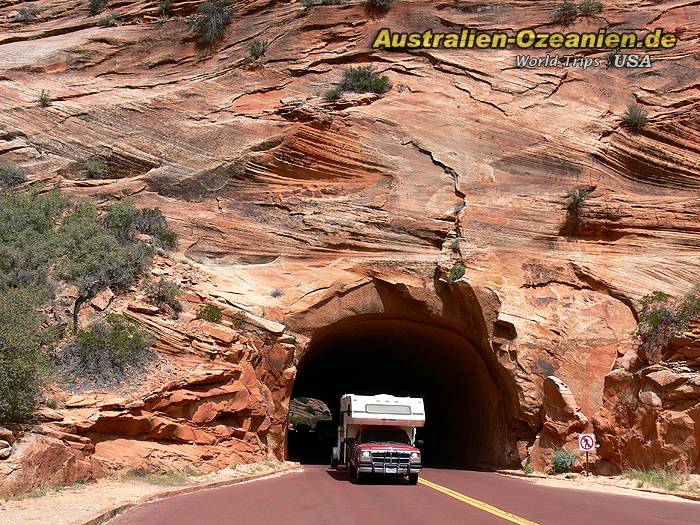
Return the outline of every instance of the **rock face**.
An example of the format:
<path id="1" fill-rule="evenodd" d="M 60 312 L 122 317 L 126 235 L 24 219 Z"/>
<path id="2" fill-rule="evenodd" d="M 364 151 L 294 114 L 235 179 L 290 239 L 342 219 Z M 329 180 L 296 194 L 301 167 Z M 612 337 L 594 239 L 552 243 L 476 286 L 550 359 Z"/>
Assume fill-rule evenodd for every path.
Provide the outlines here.
<path id="1" fill-rule="evenodd" d="M 585 430 L 588 420 L 577 404 L 570 389 L 560 380 L 554 376 L 548 376 L 543 383 L 542 428 L 529 452 L 533 468 L 544 472 L 551 461 L 554 450 L 562 448 L 574 449 L 577 445 L 577 435 Z"/>
<path id="2" fill-rule="evenodd" d="M 697 328 L 694 339 L 674 341 L 673 352 L 666 363 L 649 366 L 644 366 L 634 361 L 618 360 L 617 367 L 605 377 L 605 396 L 603 409 L 593 422 L 596 431 L 602 438 L 600 470 L 606 472 L 623 469 L 631 465 L 649 468 L 661 465 L 680 471 L 697 471 L 700 458 L 700 362 L 698 358 Z M 695 356 L 694 360 L 687 360 L 687 356 Z"/>
<path id="3" fill-rule="evenodd" d="M 133 197 L 138 205 L 161 207 L 180 237 L 178 259 L 189 264 L 187 300 L 193 309 L 206 300 L 222 305 L 227 325 L 167 320 L 162 312 L 137 300 L 126 310 L 158 336 L 157 351 L 197 374 L 107 408 L 75 406 L 57 426 L 91 441 L 90 459 L 117 469 L 191 463 L 209 469 L 233 459 L 283 455 L 289 397 L 308 348 L 344 319 L 405 315 L 433 327 L 447 327 L 469 342 L 491 378 L 479 395 L 503 412 L 503 422 L 493 427 L 504 441 L 502 462 L 513 465 L 554 443 L 569 443 L 588 418 L 601 436 L 601 469 L 674 462 L 698 472 L 698 333 L 690 334 L 673 365 L 641 369 L 634 356 L 635 301 L 655 289 L 681 296 L 700 280 L 700 186 L 697 78 L 694 6 L 622 2 L 599 17 L 581 18 L 567 30 L 594 31 L 608 24 L 628 28 L 664 27 L 681 38 L 675 50 L 653 51 L 653 71 L 614 68 L 520 69 L 513 66 L 517 50 L 424 50 L 408 53 L 371 50 L 371 42 L 381 26 L 403 31 L 510 28 L 551 23 L 548 3 L 396 2 L 387 13 L 371 14 L 359 3 L 304 8 L 299 2 L 235 2 L 236 16 L 224 39 L 210 50 L 197 47 L 184 19 L 196 9 L 196 2 L 174 3 L 170 21 L 160 24 L 157 2 L 126 1 L 113 8 L 120 16 L 117 27 L 99 28 L 83 2 L 44 1 L 31 23 L 12 21 L 18 3 L 4 3 L 0 15 L 0 158 L 27 166 L 34 186 L 57 186 L 82 198 Z M 345 66 L 371 63 L 391 78 L 394 88 L 384 96 L 347 94 L 333 103 L 320 95 L 339 80 Z M 637 133 L 621 125 L 621 114 L 633 100 L 649 111 L 649 123 Z M 84 162 L 95 154 L 105 161 L 106 179 L 85 181 Z M 591 190 L 578 216 L 567 209 L 570 191 Z M 255 62 L 248 59 L 248 46 L 255 38 L 270 41 L 266 54 Z M 446 278 L 456 261 L 465 264 L 465 276 L 450 285 Z M 118 299 L 102 297 L 92 309 L 120 308 Z M 38 107 L 41 90 L 50 91 L 52 106 Z M 555 376 L 570 388 L 574 404 L 564 387 L 546 377 Z"/>

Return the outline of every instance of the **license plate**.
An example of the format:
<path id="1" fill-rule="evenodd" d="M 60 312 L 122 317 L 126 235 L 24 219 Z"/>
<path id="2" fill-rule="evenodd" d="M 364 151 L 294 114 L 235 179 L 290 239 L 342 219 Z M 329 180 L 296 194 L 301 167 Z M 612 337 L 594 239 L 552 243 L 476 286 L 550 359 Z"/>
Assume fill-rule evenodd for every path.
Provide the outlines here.
<path id="1" fill-rule="evenodd" d="M 388 474 L 396 474 L 397 472 L 397 468 L 395 467 L 386 467 L 385 469 L 385 473 Z"/>

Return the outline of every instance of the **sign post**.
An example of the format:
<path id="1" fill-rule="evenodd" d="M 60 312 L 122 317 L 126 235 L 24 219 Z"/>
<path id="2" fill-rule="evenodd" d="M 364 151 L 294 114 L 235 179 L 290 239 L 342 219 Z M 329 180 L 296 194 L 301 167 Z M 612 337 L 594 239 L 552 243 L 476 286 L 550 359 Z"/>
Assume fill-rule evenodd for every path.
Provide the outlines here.
<path id="1" fill-rule="evenodd" d="M 588 476 L 588 472 L 589 452 L 595 450 L 596 446 L 596 439 L 594 434 L 586 433 L 579 435 L 579 449 L 581 452 L 585 452 L 586 460 L 585 468 L 586 476 Z"/>

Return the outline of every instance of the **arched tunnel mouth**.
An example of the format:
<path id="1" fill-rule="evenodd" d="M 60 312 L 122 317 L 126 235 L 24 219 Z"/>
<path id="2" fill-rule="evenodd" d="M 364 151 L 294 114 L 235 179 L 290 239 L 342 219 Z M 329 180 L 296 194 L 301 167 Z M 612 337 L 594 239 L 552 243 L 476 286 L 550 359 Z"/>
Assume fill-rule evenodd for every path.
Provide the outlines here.
<path id="1" fill-rule="evenodd" d="M 307 397 L 321 400 L 331 409 L 333 423 L 319 425 L 315 431 L 298 432 L 293 430 L 288 431 L 287 458 L 308 463 L 328 464 L 339 419 L 339 399 L 344 394 L 389 394 L 397 396 L 423 397 L 425 403 L 426 419 L 425 427 L 419 429 L 417 438 L 423 440 L 422 453 L 424 466 L 459 468 L 479 468 L 509 464 L 509 447 L 504 388 L 499 388 L 499 380 L 468 337 L 446 326 L 414 319 L 400 319 L 372 316 L 357 316 L 334 323 L 313 337 L 300 361 L 291 398 Z"/>

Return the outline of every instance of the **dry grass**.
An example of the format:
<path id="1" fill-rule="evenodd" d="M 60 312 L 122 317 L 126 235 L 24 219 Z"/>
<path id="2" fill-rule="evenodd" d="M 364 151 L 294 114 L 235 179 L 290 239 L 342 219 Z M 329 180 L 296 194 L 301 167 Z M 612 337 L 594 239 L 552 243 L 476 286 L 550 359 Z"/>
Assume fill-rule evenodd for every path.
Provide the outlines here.
<path id="1" fill-rule="evenodd" d="M 688 474 L 664 469 L 632 469 L 625 472 L 623 476 L 630 480 L 637 481 L 637 488 L 648 487 L 653 487 L 673 492 L 680 491 L 700 494 L 700 484 L 692 479 Z"/>
<path id="2" fill-rule="evenodd" d="M 142 482 L 153 485 L 166 486 L 173 486 L 186 485 L 192 482 L 191 476 L 197 474 L 189 474 L 183 471 L 174 471 L 165 473 L 149 471 L 131 471 L 118 478 L 122 481 L 135 481 Z"/>

